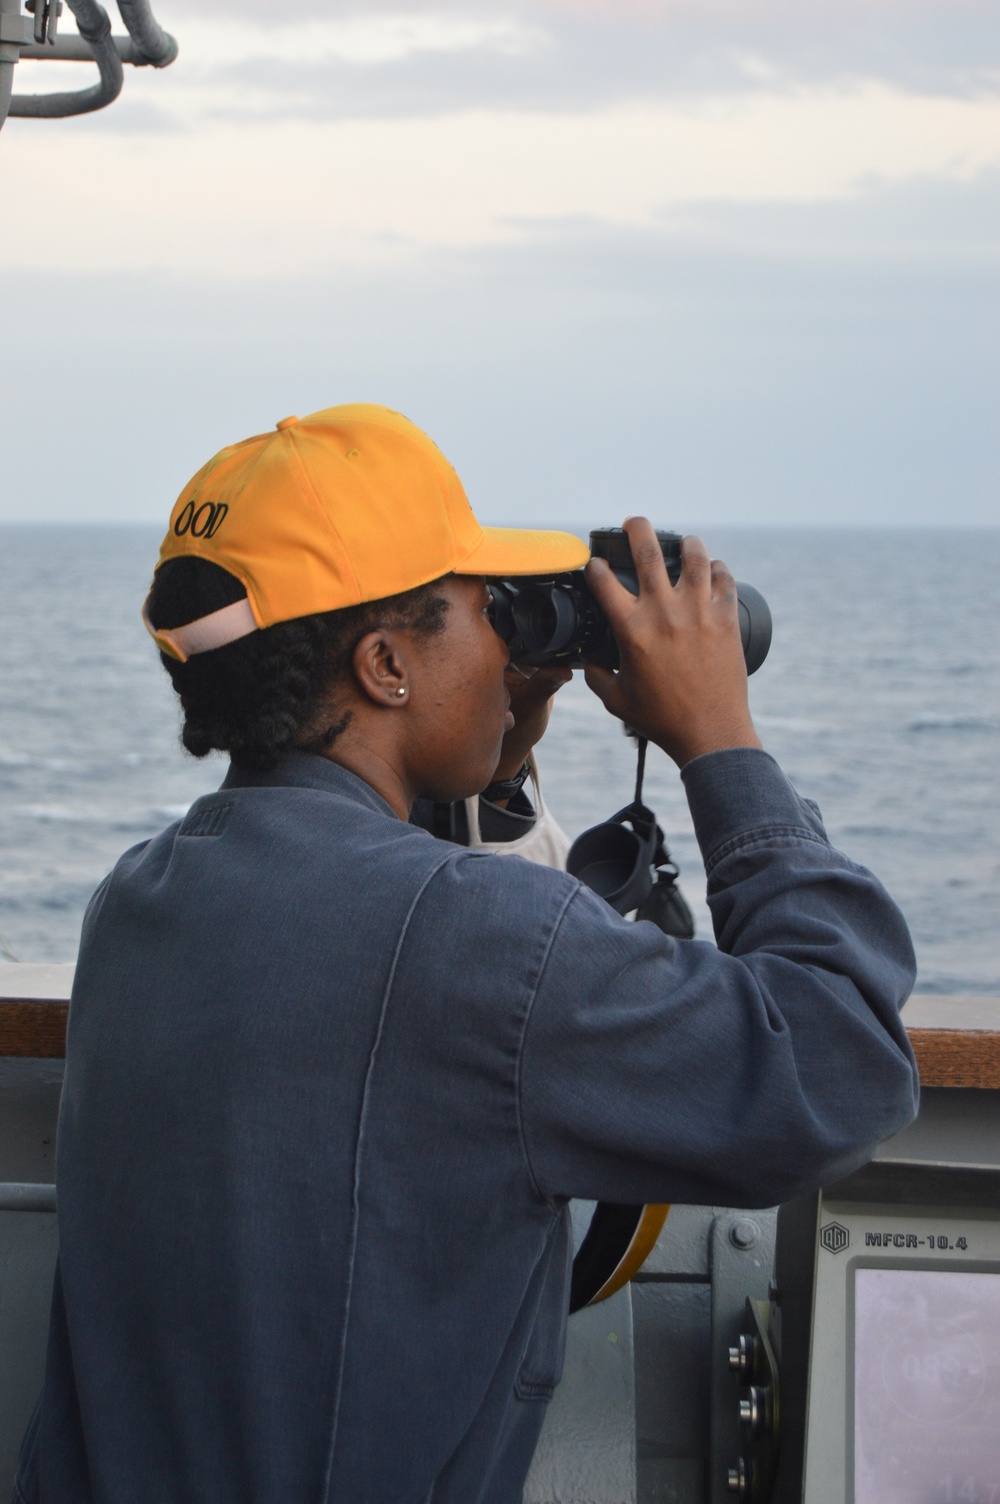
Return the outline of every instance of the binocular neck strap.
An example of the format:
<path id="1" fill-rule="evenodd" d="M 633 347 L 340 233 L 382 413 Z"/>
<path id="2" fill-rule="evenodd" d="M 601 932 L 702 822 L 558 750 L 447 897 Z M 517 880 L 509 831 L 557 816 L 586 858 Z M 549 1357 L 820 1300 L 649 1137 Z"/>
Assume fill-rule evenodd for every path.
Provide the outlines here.
<path id="1" fill-rule="evenodd" d="M 637 736 L 637 771 L 634 800 L 635 805 L 641 805 L 647 746 L 648 742 L 645 737 Z"/>
<path id="2" fill-rule="evenodd" d="M 637 770 L 634 801 L 633 808 L 640 812 L 648 813 L 655 827 L 656 843 L 652 864 L 657 870 L 671 863 L 670 855 L 665 843 L 663 833 L 651 811 L 646 812 L 642 801 L 642 797 L 648 740 L 641 736 L 636 736 L 637 750 Z M 672 875 L 676 879 L 677 872 L 675 867 Z"/>

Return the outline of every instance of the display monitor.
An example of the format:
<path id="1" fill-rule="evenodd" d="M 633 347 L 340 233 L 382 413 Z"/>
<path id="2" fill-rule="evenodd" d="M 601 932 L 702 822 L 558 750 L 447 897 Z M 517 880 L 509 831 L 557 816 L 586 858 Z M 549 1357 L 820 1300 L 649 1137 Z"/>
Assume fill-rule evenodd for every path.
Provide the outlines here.
<path id="1" fill-rule="evenodd" d="M 1000 1504 L 1000 1273 L 884 1266 L 854 1268 L 853 1463 L 854 1504 Z"/>

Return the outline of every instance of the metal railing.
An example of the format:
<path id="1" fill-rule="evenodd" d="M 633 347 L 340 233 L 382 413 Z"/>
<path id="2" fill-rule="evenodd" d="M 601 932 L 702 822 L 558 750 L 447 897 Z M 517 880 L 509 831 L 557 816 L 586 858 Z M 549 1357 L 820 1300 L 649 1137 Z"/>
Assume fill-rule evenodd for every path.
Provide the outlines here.
<path id="1" fill-rule="evenodd" d="M 12 1183 L 0 1182 L 0 1212 L 31 1212 L 52 1213 L 56 1212 L 56 1189 L 54 1184 Z"/>
<path id="2" fill-rule="evenodd" d="M 95 0 L 64 0 L 75 19 L 78 36 L 63 37 L 58 30 L 63 0 L 26 0 L 29 15 L 22 14 L 20 0 L 0 0 L 0 127 L 7 117 L 58 118 L 100 110 L 117 98 L 123 86 L 123 65 L 165 67 L 175 60 L 178 50 L 176 40 L 158 25 L 148 0 L 118 0 L 118 8 L 128 36 L 114 36 L 107 11 Z M 96 63 L 99 81 L 82 89 L 42 94 L 16 94 L 12 92 L 14 65 L 20 59 Z"/>

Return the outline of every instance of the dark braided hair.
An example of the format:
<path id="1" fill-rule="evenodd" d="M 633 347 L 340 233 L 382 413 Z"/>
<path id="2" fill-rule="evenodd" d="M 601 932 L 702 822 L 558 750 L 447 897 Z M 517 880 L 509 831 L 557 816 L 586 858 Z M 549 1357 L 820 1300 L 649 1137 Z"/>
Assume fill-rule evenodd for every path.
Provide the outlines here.
<path id="1" fill-rule="evenodd" d="M 182 662 L 160 653 L 183 708 L 182 744 L 194 757 L 203 757 L 213 750 L 227 751 L 236 763 L 259 769 L 272 767 L 283 754 L 298 747 L 322 753 L 350 723 L 350 711 L 332 723 L 321 724 L 331 690 L 346 675 L 357 641 L 377 626 L 405 627 L 427 636 L 442 631 L 448 604 L 433 581 L 414 590 L 357 606 L 298 618 L 256 631 L 234 642 Z M 166 561 L 156 572 L 148 607 L 151 621 L 158 630 L 179 627 L 246 597 L 244 585 L 221 567 L 193 556 Z"/>

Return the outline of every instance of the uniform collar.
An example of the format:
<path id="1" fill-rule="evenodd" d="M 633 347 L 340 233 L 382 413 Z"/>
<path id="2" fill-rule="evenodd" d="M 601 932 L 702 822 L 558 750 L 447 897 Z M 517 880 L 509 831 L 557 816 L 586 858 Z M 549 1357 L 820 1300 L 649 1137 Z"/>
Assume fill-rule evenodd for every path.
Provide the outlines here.
<path id="1" fill-rule="evenodd" d="M 252 768 L 232 762 L 222 785 L 223 789 L 255 787 L 296 787 L 313 789 L 339 796 L 380 813 L 387 813 L 398 820 L 398 815 L 374 788 L 354 773 L 322 756 L 306 752 L 296 751 L 284 755 L 273 768 L 265 769 Z"/>

